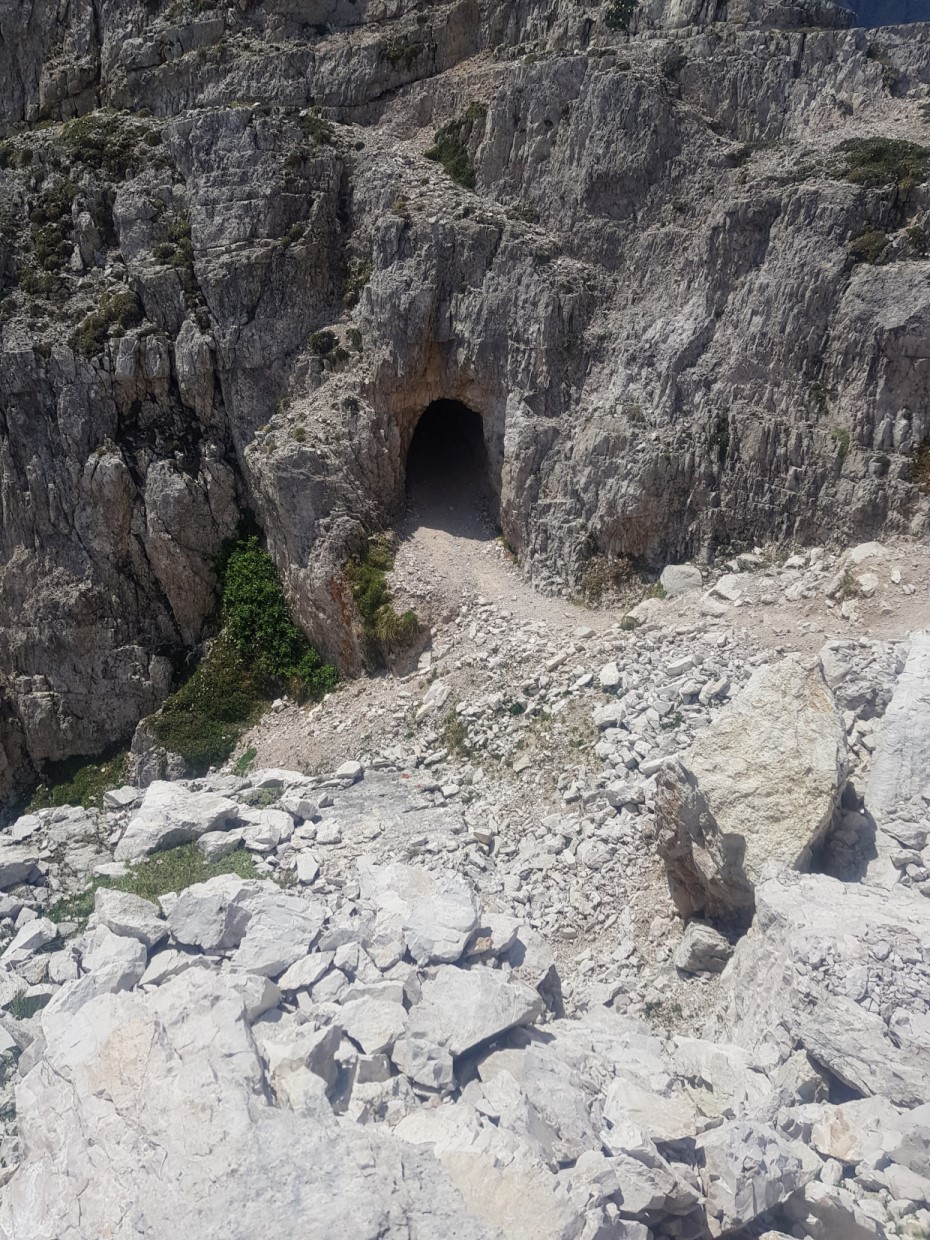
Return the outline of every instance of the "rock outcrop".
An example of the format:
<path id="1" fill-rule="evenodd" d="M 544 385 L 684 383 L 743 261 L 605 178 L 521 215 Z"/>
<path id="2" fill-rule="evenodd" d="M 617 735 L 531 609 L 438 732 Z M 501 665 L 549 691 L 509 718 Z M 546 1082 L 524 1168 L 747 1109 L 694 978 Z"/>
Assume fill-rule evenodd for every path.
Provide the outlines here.
<path id="1" fill-rule="evenodd" d="M 721 915 L 751 911 L 756 886 L 767 864 L 804 869 L 832 821 L 846 774 L 846 738 L 842 719 L 818 666 L 808 667 L 798 658 L 788 658 L 756 670 L 737 699 L 698 737 L 684 759 L 668 763 L 658 772 L 656 806 L 657 846 L 666 863 L 674 900 L 685 917 L 698 913 Z"/>
<path id="2" fill-rule="evenodd" d="M 460 400 L 481 415 L 501 527 L 525 568 L 544 589 L 579 583 L 589 565 L 632 558 L 651 565 L 767 537 L 812 541 L 926 527 L 926 498 L 915 482 L 919 450 L 930 432 L 927 369 L 912 360 L 930 314 L 920 239 L 928 224 L 923 154 L 869 143 L 923 138 L 920 103 L 930 72 L 930 38 L 922 27 L 885 31 L 878 51 L 831 0 L 644 0 L 636 5 L 451 0 L 426 12 L 406 2 L 363 11 L 326 3 L 312 16 L 265 5 L 191 12 L 121 0 L 94 18 L 83 9 L 0 15 L 0 296 L 0 496 L 0 782 L 7 789 L 36 766 L 122 740 L 167 695 L 178 656 L 200 640 L 215 597 L 215 556 L 247 507 L 259 516 L 302 623 L 328 655 L 350 669 L 361 661 L 342 567 L 367 533 L 394 521 L 403 502 L 405 458 L 418 418 L 433 399 Z M 440 130 L 456 182 L 427 154 Z"/>

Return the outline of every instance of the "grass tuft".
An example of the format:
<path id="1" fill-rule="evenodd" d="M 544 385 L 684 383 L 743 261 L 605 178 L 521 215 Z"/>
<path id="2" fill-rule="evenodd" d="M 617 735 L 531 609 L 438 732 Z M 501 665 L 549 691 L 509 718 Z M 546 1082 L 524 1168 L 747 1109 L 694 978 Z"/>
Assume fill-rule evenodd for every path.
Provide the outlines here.
<path id="1" fill-rule="evenodd" d="M 370 658 L 377 662 L 384 662 L 394 653 L 409 648 L 422 632 L 421 622 L 412 610 L 399 613 L 394 609 L 386 574 L 393 568 L 394 556 L 388 541 L 379 535 L 370 540 L 365 558 L 355 557 L 346 565 L 346 577 L 352 589 L 354 602 L 361 620 Z"/>
<path id="2" fill-rule="evenodd" d="M 96 877 L 85 891 L 64 898 L 49 907 L 45 914 L 53 923 L 70 922 L 85 923 L 93 910 L 95 893 L 100 888 L 108 888 L 133 894 L 153 902 L 168 892 L 179 892 L 193 885 L 223 874 L 234 874 L 245 879 L 261 878 L 250 852 L 239 849 L 216 861 L 207 862 L 194 842 L 150 856 L 131 868 L 128 874 L 121 878 Z"/>
<path id="3" fill-rule="evenodd" d="M 106 761 L 87 761 L 84 757 L 71 758 L 48 766 L 28 805 L 26 812 L 33 812 L 38 809 L 68 805 L 77 805 L 87 808 L 102 808 L 104 791 L 125 784 L 128 754 L 124 752 Z"/>

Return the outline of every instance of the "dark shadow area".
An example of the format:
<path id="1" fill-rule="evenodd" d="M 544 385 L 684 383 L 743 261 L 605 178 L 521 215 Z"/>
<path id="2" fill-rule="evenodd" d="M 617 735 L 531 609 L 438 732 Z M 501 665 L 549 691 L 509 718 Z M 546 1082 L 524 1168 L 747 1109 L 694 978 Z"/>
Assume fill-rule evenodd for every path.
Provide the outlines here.
<path id="1" fill-rule="evenodd" d="M 867 27 L 886 26 L 930 21 L 930 0 L 845 0 L 846 5 L 856 13 L 856 25 Z"/>
<path id="2" fill-rule="evenodd" d="M 461 537 L 485 539 L 495 536 L 497 522 L 497 500 L 492 486 L 481 417 L 462 403 L 450 400 L 438 400 L 429 405 L 417 424 L 407 456 L 406 483 L 408 514 L 418 525 L 442 530 Z"/>

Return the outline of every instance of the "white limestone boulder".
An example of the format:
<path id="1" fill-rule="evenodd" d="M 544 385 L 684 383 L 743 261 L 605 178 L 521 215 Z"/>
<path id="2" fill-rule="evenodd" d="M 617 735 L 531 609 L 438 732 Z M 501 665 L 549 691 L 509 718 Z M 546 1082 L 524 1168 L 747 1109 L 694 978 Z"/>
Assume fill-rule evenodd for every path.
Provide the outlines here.
<path id="1" fill-rule="evenodd" d="M 734 702 L 718 714 L 710 726 L 700 732 L 684 758 L 664 765 L 657 774 L 656 815 L 657 849 L 665 861 L 673 896 L 684 917 L 752 911 L 754 889 L 767 863 L 795 869 L 806 868 L 813 848 L 821 841 L 831 822 L 846 776 L 846 736 L 842 718 L 817 664 L 809 668 L 797 657 L 790 657 L 756 670 Z"/>
<path id="2" fill-rule="evenodd" d="M 182 784 L 156 780 L 147 788 L 141 806 L 130 822 L 114 853 L 116 860 L 137 861 L 154 852 L 190 842 L 211 831 L 222 829 L 235 820 L 238 808 L 235 802 L 211 792 L 192 792 Z"/>
<path id="3" fill-rule="evenodd" d="M 433 977 L 423 982 L 421 999 L 408 1015 L 407 1036 L 422 1038 L 445 1048 L 454 1056 L 458 1056 L 516 1027 L 534 1023 L 543 1012 L 543 1003 L 538 993 L 523 983 L 490 968 L 478 967 L 467 971 L 451 966 L 440 966 Z"/>
<path id="4" fill-rule="evenodd" d="M 104 925 L 115 934 L 138 939 L 149 951 L 167 937 L 169 930 L 167 922 L 162 918 L 156 905 L 134 894 L 101 887 L 95 892 L 94 916 L 98 924 Z"/>

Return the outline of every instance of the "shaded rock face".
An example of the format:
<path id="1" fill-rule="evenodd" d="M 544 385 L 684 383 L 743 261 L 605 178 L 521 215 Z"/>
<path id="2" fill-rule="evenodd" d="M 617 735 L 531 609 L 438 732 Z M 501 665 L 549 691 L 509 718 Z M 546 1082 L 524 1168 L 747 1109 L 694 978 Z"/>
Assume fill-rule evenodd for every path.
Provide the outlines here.
<path id="1" fill-rule="evenodd" d="M 925 527 L 926 501 L 908 481 L 911 458 L 930 431 L 930 371 L 918 345 L 930 327 L 930 290 L 905 228 L 927 223 L 927 191 L 851 184 L 842 153 L 822 135 L 884 133 L 889 115 L 918 116 L 909 94 L 930 79 L 930 35 L 889 31 L 878 62 L 842 7 L 827 0 L 643 0 L 627 34 L 608 28 L 601 5 L 459 0 L 420 12 L 410 3 L 281 7 L 178 15 L 166 5 L 123 2 L 95 18 L 89 9 L 0 13 L 0 125 L 8 134 L 0 169 L 0 503 L 0 673 L 12 720 L 0 788 L 8 791 L 17 770 L 121 740 L 167 693 L 176 656 L 199 640 L 215 596 L 214 558 L 246 507 L 257 512 L 302 622 L 327 655 L 351 669 L 361 662 L 341 566 L 367 533 L 394 521 L 403 506 L 406 455 L 419 417 L 434 400 L 458 401 L 480 415 L 502 530 L 543 589 L 577 581 L 591 555 L 630 556 L 655 564 L 770 536 L 814 541 Z M 422 153 L 447 123 L 472 190 L 458 185 Z M 888 234 L 890 262 L 853 263 L 847 245 L 870 227 Z"/>

